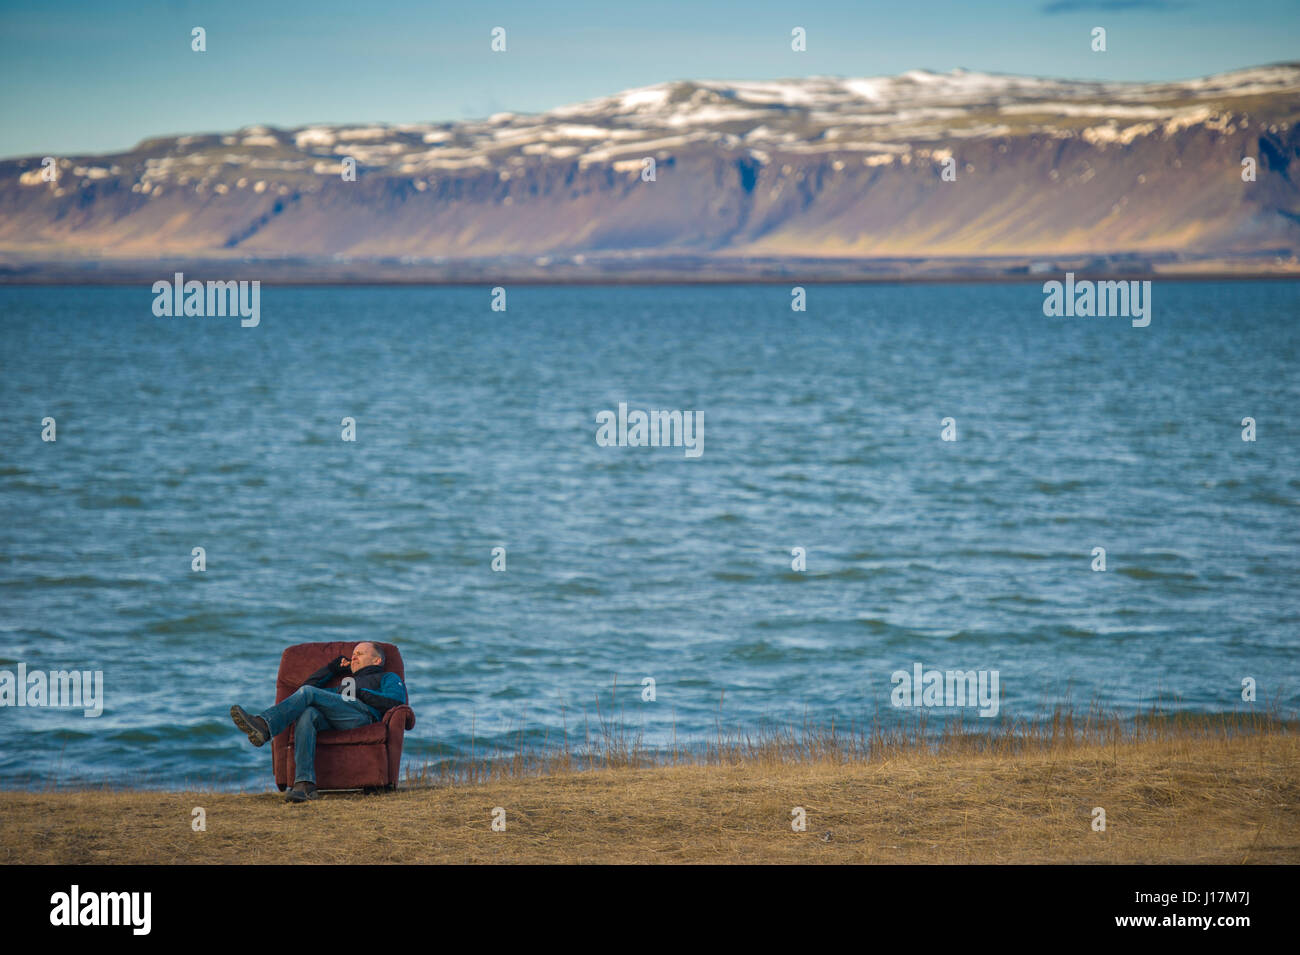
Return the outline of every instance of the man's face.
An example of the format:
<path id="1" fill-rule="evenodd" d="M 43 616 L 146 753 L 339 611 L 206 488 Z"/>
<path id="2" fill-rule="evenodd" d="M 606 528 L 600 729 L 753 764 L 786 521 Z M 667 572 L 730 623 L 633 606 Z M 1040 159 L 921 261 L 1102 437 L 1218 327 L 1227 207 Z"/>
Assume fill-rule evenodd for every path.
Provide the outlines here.
<path id="1" fill-rule="evenodd" d="M 372 644 L 368 643 L 359 643 L 354 649 L 351 659 L 351 671 L 355 672 L 368 666 L 379 664 L 380 659 Z"/>

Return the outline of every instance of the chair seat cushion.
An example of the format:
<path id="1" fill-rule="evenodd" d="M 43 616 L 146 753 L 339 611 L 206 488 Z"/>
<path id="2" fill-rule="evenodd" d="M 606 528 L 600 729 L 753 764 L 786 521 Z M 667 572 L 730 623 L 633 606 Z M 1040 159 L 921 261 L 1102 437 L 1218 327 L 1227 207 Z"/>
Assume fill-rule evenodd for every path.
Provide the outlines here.
<path id="1" fill-rule="evenodd" d="M 387 742 L 387 726 L 382 722 L 375 722 L 362 727 L 350 729 L 321 731 L 317 736 L 317 745 L 362 745 Z M 294 734 L 291 727 L 290 738 L 291 744 Z"/>

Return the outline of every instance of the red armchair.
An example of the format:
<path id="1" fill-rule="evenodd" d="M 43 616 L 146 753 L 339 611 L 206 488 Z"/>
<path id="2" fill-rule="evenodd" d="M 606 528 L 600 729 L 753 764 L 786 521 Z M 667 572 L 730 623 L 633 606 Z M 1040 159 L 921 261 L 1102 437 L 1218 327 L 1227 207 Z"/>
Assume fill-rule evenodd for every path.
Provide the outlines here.
<path id="1" fill-rule="evenodd" d="M 382 788 L 394 789 L 397 784 L 404 732 L 415 726 L 414 712 L 409 705 L 400 705 L 387 711 L 379 722 L 353 729 L 324 731 L 318 734 L 315 764 L 318 788 L 322 790 Z M 299 689 L 310 675 L 332 660 L 350 656 L 358 641 L 297 644 L 284 649 L 277 677 L 276 702 L 280 702 Z M 285 790 L 294 778 L 293 726 L 272 740 L 273 769 L 278 789 Z M 386 643 L 375 643 L 385 654 L 384 669 L 395 673 L 405 681 L 403 661 L 396 646 Z M 342 675 L 325 685 L 336 686 L 341 683 Z"/>

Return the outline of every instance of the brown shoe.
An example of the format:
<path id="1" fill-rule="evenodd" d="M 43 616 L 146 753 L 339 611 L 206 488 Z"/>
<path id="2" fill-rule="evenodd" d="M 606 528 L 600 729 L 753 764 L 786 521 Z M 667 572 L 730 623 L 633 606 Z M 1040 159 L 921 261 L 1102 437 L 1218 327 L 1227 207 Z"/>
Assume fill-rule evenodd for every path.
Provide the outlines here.
<path id="1" fill-rule="evenodd" d="M 263 718 L 248 714 L 242 707 L 235 705 L 230 708 L 230 716 L 237 727 L 248 735 L 249 740 L 255 746 L 261 747 L 270 739 L 269 726 Z"/>
<path id="2" fill-rule="evenodd" d="M 302 781 L 298 781 L 286 794 L 286 802 L 295 803 L 316 800 L 320 798 L 315 784 L 310 782 Z"/>

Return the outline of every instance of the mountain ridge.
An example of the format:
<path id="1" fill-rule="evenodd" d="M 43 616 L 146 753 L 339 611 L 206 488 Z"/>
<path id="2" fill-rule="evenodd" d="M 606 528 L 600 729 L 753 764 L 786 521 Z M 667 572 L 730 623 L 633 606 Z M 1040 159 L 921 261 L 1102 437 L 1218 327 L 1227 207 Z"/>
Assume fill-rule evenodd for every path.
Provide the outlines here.
<path id="1" fill-rule="evenodd" d="M 750 260 L 1023 260 L 1029 262 L 1132 256 L 1151 262 L 1246 262 L 1263 271 L 1291 271 L 1300 247 L 1300 64 L 1286 62 L 1175 82 L 1143 83 L 1061 80 L 956 70 L 944 74 L 915 69 L 894 77 L 824 77 L 763 81 L 671 80 L 533 114 L 499 113 L 482 120 L 436 123 L 246 126 L 235 132 L 150 138 L 124 153 L 57 158 L 58 181 L 45 182 L 40 156 L 0 161 L 0 266 L 12 273 L 38 262 L 111 263 L 157 259 L 304 260 L 319 272 L 338 262 L 387 261 L 400 265 L 527 261 L 539 275 L 558 262 L 579 273 L 606 262 L 690 260 L 726 271 Z M 1255 181 L 1244 181 L 1242 159 L 1254 160 Z M 341 176 L 347 158 L 356 162 L 355 182 Z"/>

